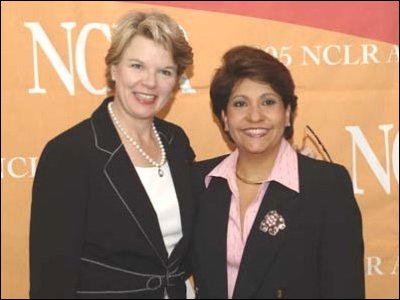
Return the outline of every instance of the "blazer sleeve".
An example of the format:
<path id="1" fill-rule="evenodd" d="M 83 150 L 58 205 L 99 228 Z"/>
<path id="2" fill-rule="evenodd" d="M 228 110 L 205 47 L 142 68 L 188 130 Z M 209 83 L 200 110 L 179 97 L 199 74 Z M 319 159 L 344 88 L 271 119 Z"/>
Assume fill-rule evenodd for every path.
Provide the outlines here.
<path id="1" fill-rule="evenodd" d="M 340 299 L 354 299 L 365 298 L 364 273 L 363 258 L 364 260 L 364 247 L 362 233 L 362 223 L 360 211 L 354 196 L 350 176 L 344 167 L 338 166 L 331 175 L 327 200 L 325 204 L 325 214 L 322 233 L 321 251 L 320 278 L 321 298 Z"/>
<path id="2" fill-rule="evenodd" d="M 81 250 L 84 237 L 84 225 L 86 202 L 88 191 L 87 169 L 84 165 L 81 152 L 73 147 L 66 148 L 64 144 L 52 141 L 48 144 L 42 153 L 33 184 L 30 233 L 30 298 L 67 298 L 71 299 L 76 297 L 75 293 L 77 284 Z"/>

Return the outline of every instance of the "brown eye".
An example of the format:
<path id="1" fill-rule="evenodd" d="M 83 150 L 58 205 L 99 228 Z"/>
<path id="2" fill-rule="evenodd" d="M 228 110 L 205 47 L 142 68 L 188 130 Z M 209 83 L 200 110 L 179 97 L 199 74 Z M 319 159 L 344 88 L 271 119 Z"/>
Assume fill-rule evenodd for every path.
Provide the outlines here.
<path id="1" fill-rule="evenodd" d="M 246 102 L 245 104 L 245 101 L 241 100 L 237 100 L 233 101 L 233 106 L 236 107 L 241 107 L 245 106 Z"/>
<path id="2" fill-rule="evenodd" d="M 276 104 L 276 100 L 272 99 L 266 99 L 262 101 L 262 104 L 266 106 L 270 106 Z"/>

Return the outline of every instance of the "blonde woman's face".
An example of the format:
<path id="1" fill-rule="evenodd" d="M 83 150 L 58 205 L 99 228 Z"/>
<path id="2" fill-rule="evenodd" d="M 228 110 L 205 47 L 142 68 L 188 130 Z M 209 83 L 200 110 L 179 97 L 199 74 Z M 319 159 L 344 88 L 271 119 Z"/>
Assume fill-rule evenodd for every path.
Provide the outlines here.
<path id="1" fill-rule="evenodd" d="M 120 63 L 111 67 L 111 73 L 112 77 L 115 82 L 115 101 L 117 106 L 121 105 L 123 109 L 129 116 L 139 119 L 151 119 L 164 107 L 169 100 L 176 86 L 178 78 L 177 73 L 177 67 L 173 60 L 171 52 L 166 49 L 161 45 L 143 36 L 138 35 L 133 38 L 123 54 Z"/>

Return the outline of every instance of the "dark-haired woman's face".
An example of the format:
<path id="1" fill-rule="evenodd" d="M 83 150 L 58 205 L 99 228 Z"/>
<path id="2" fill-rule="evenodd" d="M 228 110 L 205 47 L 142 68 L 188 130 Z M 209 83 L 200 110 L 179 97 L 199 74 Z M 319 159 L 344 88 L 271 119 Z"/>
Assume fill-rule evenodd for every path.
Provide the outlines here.
<path id="1" fill-rule="evenodd" d="M 245 79 L 236 84 L 233 90 L 227 106 L 226 113 L 222 112 L 225 128 L 229 132 L 238 149 L 241 154 L 262 154 L 275 153 L 279 148 L 280 142 L 283 137 L 285 127 L 289 122 L 290 112 L 290 108 L 285 108 L 280 95 L 275 92 L 270 85 L 254 81 L 250 79 Z"/>

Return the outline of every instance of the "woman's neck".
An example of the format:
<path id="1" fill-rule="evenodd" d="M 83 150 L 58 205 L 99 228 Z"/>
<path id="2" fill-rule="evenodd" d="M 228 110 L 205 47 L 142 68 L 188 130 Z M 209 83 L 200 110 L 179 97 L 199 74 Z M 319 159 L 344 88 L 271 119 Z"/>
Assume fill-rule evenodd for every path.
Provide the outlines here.
<path id="1" fill-rule="evenodd" d="M 250 180 L 262 180 L 267 179 L 270 175 L 275 164 L 276 159 L 279 152 L 279 146 L 274 149 L 270 151 L 258 154 L 255 154 L 242 151 L 239 150 L 239 155 L 236 168 L 237 172 L 243 177 Z"/>
<path id="2" fill-rule="evenodd" d="M 130 136 L 138 142 L 147 144 L 153 139 L 152 132 L 152 124 L 155 119 L 141 119 L 135 118 L 131 116 L 119 105 L 114 102 L 112 106 L 113 111 L 121 126 L 127 131 Z"/>

